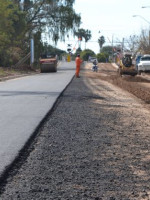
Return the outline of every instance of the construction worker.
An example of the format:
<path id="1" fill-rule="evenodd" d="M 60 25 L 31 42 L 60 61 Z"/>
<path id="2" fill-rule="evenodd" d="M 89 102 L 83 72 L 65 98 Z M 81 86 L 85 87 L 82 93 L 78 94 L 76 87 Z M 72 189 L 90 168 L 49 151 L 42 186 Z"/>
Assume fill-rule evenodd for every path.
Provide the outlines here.
<path id="1" fill-rule="evenodd" d="M 75 73 L 76 77 L 76 78 L 80 78 L 79 74 L 80 70 L 80 66 L 83 61 L 80 59 L 80 55 L 78 54 L 75 61 L 76 63 L 76 75 Z"/>

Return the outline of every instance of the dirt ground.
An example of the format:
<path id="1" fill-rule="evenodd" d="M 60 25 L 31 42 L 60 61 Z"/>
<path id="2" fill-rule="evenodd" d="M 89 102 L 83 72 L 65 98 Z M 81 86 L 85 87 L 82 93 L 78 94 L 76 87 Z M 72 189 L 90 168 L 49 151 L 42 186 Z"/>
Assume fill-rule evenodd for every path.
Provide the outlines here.
<path id="1" fill-rule="evenodd" d="M 35 69 L 31 69 L 31 67 L 30 66 L 26 66 L 19 69 L 11 68 L 4 67 L 6 68 L 3 67 L 0 67 L 0 81 L 3 81 L 16 78 L 24 76 L 27 76 L 32 75 L 36 73 L 39 73 L 39 70 Z"/>
<path id="2" fill-rule="evenodd" d="M 125 90 L 126 90 L 142 100 L 144 100 L 145 103 L 149 104 L 150 102 L 150 74 L 145 74 L 134 76 L 125 75 L 123 76 L 119 76 L 117 72 L 117 68 L 112 65 L 113 64 L 105 63 L 99 63 L 99 68 L 98 73 L 96 73 L 90 74 L 90 77 L 93 78 L 99 78 L 103 80 L 105 80 Z M 87 64 L 87 68 L 89 69 L 91 68 L 91 64 Z"/>

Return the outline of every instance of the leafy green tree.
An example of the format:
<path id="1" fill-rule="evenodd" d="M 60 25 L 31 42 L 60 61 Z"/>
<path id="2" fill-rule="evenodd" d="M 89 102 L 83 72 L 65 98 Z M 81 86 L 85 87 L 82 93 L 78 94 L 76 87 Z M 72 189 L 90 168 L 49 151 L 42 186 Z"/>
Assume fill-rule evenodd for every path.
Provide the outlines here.
<path id="1" fill-rule="evenodd" d="M 110 54 L 108 55 L 112 55 L 112 51 L 114 50 L 112 46 L 104 46 L 103 48 L 102 46 L 101 53 L 105 53 L 103 52 Z"/>
<path id="2" fill-rule="evenodd" d="M 75 56 L 77 56 L 77 54 L 81 54 L 82 50 L 80 47 L 76 50 Z"/>
<path id="3" fill-rule="evenodd" d="M 98 63 L 99 62 L 107 62 L 109 57 L 108 53 L 104 53 L 106 52 L 97 54 Z"/>
<path id="4" fill-rule="evenodd" d="M 15 47 L 15 50 L 18 45 L 18 41 L 17 38 L 21 35 L 20 30 L 21 24 L 19 23 L 19 19 L 22 23 L 22 14 L 12 0 L 0 0 L 0 17 L 4 20 L 0 20 L 0 65 L 8 65 L 11 61 L 10 55 L 13 51 L 12 52 L 12 47 Z"/>
<path id="5" fill-rule="evenodd" d="M 66 35 L 69 31 L 73 32 L 78 29 L 79 25 L 80 25 L 81 19 L 80 15 L 76 13 L 73 7 L 75 0 L 31 0 L 23 0 L 25 1 L 17 0 L 0 0 L 0 17 L 4 20 L 0 20 L 0 65 L 7 65 L 12 63 L 11 59 L 12 53 L 15 55 L 15 50 L 17 54 L 22 50 L 25 54 L 25 52 L 29 53 L 30 43 L 30 38 L 34 33 L 35 42 L 36 56 L 39 54 L 37 46 L 42 47 L 42 33 L 46 32 L 55 42 L 56 44 L 58 40 L 64 40 Z"/>
<path id="6" fill-rule="evenodd" d="M 11 1 L 7 0 L 1 0 L 0 3 L 0 19 L 1 17 L 0 24 L 0 47 L 4 48 L 3 47 L 3 45 L 9 44 L 11 39 L 11 36 L 14 31 L 12 17 L 14 18 L 13 15 L 13 11 L 12 7 L 13 5 Z"/>
<path id="7" fill-rule="evenodd" d="M 68 31 L 72 31 L 76 30 L 79 26 L 81 21 L 81 19 L 80 15 L 75 12 L 73 8 L 73 2 L 74 4 L 75 0 L 36 0 L 37 1 L 29 0 L 24 0 L 24 10 L 26 13 L 26 18 L 28 27 L 27 32 L 29 32 L 29 36 L 32 32 L 42 28 L 44 33 L 44 31 L 48 32 L 48 33 L 57 44 L 58 39 L 63 40 L 68 32 Z"/>
<path id="8" fill-rule="evenodd" d="M 65 51 L 54 47 L 53 46 L 46 43 L 41 42 L 43 41 L 37 40 L 38 41 L 40 42 L 36 44 L 35 47 L 35 64 L 39 64 L 39 59 L 42 54 L 56 54 L 58 57 L 60 59 L 62 55 L 66 53 Z M 38 36 L 38 33 L 36 36 L 37 38 L 39 37 L 40 39 L 40 32 Z"/>
<path id="9" fill-rule="evenodd" d="M 103 48 L 102 46 L 101 53 L 104 53 L 109 56 L 107 56 L 109 60 L 110 57 L 111 59 L 112 57 L 117 50 L 118 48 L 117 47 L 109 46 L 104 46 Z"/>
<path id="10" fill-rule="evenodd" d="M 89 49 L 86 49 L 81 52 L 81 57 L 84 61 L 88 61 L 89 57 L 89 56 L 94 57 L 97 55 L 94 53 L 95 52 Z"/>

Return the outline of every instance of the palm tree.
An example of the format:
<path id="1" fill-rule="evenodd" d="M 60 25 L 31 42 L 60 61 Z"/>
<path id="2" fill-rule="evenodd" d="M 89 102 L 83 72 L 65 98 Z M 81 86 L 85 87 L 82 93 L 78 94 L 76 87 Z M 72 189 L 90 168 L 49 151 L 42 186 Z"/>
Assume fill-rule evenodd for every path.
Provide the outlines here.
<path id="1" fill-rule="evenodd" d="M 87 29 L 85 32 L 84 38 L 85 40 L 85 50 L 86 48 L 86 43 L 91 39 L 92 35 L 91 36 L 91 31 Z"/>
<path id="2" fill-rule="evenodd" d="M 82 38 L 83 38 L 85 34 L 85 30 L 83 29 L 78 29 L 78 31 L 74 32 L 74 35 L 78 37 L 79 40 L 79 37 L 82 42 Z"/>
<path id="3" fill-rule="evenodd" d="M 74 32 L 74 35 L 78 37 L 80 44 L 83 38 L 85 39 L 85 49 L 86 47 L 86 43 L 89 42 L 87 41 L 91 39 L 92 35 L 91 36 L 91 31 L 87 29 L 88 30 L 86 30 L 82 28 L 80 29 L 77 30 L 79 31 Z"/>
<path id="4" fill-rule="evenodd" d="M 105 38 L 106 37 L 102 36 L 98 39 L 98 43 L 100 48 L 100 53 L 101 51 L 101 50 L 103 46 L 103 45 L 105 42 Z"/>

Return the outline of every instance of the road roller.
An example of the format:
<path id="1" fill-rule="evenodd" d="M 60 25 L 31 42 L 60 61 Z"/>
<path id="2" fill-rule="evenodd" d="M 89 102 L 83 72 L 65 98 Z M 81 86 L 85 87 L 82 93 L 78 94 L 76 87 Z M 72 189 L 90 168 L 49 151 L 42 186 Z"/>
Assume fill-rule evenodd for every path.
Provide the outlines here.
<path id="1" fill-rule="evenodd" d="M 128 52 L 123 52 L 125 53 L 120 54 L 122 53 L 118 53 L 116 56 L 116 63 L 118 66 L 118 71 L 119 75 L 129 75 L 133 76 L 137 75 L 137 73 L 136 66 L 133 64 L 132 59 L 132 53 Z"/>
<path id="2" fill-rule="evenodd" d="M 57 55 L 53 54 L 43 54 L 42 56 L 41 54 L 40 61 L 40 69 L 41 73 L 46 73 L 57 72 L 57 66 L 58 62 Z"/>

